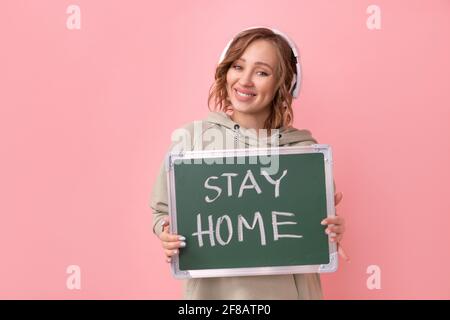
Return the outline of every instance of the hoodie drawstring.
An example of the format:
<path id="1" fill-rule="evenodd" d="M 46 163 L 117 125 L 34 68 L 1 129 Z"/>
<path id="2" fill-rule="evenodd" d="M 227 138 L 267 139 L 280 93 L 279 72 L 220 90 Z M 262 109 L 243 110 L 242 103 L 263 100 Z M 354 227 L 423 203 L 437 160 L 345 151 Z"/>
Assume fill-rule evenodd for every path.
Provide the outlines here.
<path id="1" fill-rule="evenodd" d="M 237 149 L 238 145 L 239 130 L 240 126 L 237 124 L 235 124 L 234 127 L 234 148 Z"/>

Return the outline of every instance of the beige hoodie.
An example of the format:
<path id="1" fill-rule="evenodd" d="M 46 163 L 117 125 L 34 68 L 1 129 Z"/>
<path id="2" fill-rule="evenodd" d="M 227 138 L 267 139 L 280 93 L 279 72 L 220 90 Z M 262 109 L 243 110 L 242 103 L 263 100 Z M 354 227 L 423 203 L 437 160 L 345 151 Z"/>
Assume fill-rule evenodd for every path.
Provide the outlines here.
<path id="1" fill-rule="evenodd" d="M 184 299 L 322 299 L 322 292 L 319 273 L 305 274 L 253 276 L 210 278 L 196 278 L 184 280 Z M 210 112 L 205 120 L 192 122 L 181 128 L 180 133 L 184 133 L 184 144 L 173 142 L 168 151 L 182 149 L 199 150 L 226 149 L 240 147 L 245 144 L 255 146 L 254 142 L 256 137 L 252 131 L 242 128 L 223 112 Z M 168 213 L 168 198 L 165 165 L 163 160 L 149 203 L 153 213 L 153 232 L 158 235 L 162 232 L 161 221 Z M 308 130 L 299 130 L 292 127 L 288 128 L 281 128 L 278 133 L 279 137 L 277 141 L 279 146 L 309 145 L 317 143 Z M 215 129 L 220 131 L 226 141 L 234 141 L 232 145 L 217 140 L 205 138 Z M 269 136 L 266 140 L 260 141 L 258 146 L 270 146 L 273 140 Z"/>

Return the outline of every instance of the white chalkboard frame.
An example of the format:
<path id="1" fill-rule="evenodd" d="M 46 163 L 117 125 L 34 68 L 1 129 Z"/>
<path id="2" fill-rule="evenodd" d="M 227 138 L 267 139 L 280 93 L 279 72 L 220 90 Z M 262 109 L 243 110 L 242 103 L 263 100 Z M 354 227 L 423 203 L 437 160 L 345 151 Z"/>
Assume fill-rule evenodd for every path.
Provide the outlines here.
<path id="1" fill-rule="evenodd" d="M 270 148 L 233 149 L 225 150 L 202 150 L 179 152 L 169 152 L 166 157 L 166 164 L 168 195 L 168 202 L 170 222 L 170 233 L 177 233 L 177 219 L 174 168 L 175 161 L 189 159 L 210 158 L 232 156 L 252 156 L 284 154 L 323 153 L 324 157 L 325 181 L 326 191 L 327 213 L 327 217 L 334 217 L 335 215 L 333 168 L 333 162 L 331 146 L 326 144 L 314 144 L 309 146 L 276 147 Z M 180 270 L 178 255 L 172 256 L 171 268 L 171 272 L 174 277 L 178 279 L 218 277 L 243 276 L 270 275 L 305 273 L 331 273 L 337 271 L 338 265 L 338 256 L 336 243 L 329 241 L 329 255 L 330 259 L 328 264 L 314 265 L 285 266 L 263 267 L 230 268 L 220 269 Z"/>

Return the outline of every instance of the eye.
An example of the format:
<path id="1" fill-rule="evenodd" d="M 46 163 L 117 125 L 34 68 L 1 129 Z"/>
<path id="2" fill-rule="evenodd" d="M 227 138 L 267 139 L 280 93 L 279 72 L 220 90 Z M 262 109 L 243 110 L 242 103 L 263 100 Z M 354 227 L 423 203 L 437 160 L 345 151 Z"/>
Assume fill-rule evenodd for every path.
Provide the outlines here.
<path id="1" fill-rule="evenodd" d="M 238 70 L 242 70 L 242 67 L 240 65 L 236 64 L 232 66 L 233 69 Z M 265 77 L 269 76 L 269 74 L 263 71 L 258 71 L 257 73 Z"/>

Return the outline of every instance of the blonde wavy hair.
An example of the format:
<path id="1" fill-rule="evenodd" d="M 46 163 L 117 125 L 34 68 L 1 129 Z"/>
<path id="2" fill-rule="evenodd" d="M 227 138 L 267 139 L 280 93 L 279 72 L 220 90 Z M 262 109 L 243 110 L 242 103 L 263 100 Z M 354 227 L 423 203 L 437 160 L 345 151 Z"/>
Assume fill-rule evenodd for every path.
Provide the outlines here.
<path id="1" fill-rule="evenodd" d="M 215 76 L 215 80 L 209 90 L 208 103 L 208 107 L 211 111 L 211 101 L 214 100 L 214 105 L 213 110 L 218 111 L 228 112 L 232 110 L 232 106 L 227 93 L 226 86 L 226 76 L 229 69 L 234 62 L 241 57 L 248 46 L 254 41 L 262 39 L 269 41 L 273 44 L 277 51 L 278 61 L 275 74 L 276 82 L 275 88 L 276 92 L 270 106 L 271 112 L 264 125 L 264 129 L 278 129 L 282 127 L 291 127 L 293 122 L 292 96 L 289 90 L 296 68 L 296 59 L 287 41 L 281 36 L 266 28 L 255 28 L 257 29 L 244 30 L 235 37 L 228 50 L 222 62 L 216 67 Z"/>

